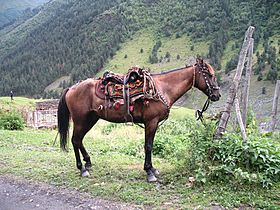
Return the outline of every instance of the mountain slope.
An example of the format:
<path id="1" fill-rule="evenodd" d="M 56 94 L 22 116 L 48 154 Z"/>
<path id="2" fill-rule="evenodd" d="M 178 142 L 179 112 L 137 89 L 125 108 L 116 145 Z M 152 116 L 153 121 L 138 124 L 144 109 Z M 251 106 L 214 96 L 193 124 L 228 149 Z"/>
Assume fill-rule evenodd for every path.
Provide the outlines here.
<path id="1" fill-rule="evenodd" d="M 27 8 L 32 9 L 45 3 L 50 0 L 10 0 L 8 1 L 4 0 L 0 0 L 0 28 L 4 27 L 3 26 L 11 24 L 14 21 L 21 15 L 22 15 Z"/>
<path id="2" fill-rule="evenodd" d="M 279 20 L 278 10 L 280 2 L 262 1 L 257 2 L 250 0 L 245 2 L 238 0 L 234 1 L 224 0 L 205 1 L 199 0 L 182 1 L 166 0 L 94 0 L 53 0 L 34 13 L 27 19 L 17 21 L 13 24 L 0 30 L 0 83 L 0 95 L 6 95 L 12 88 L 17 94 L 37 96 L 42 96 L 45 88 L 55 80 L 64 76 L 70 76 L 70 85 L 81 79 L 92 77 L 105 67 L 115 69 L 126 68 L 126 65 L 120 67 L 117 60 L 108 62 L 116 53 L 120 60 L 124 57 L 126 62 L 132 64 L 135 56 L 141 57 L 142 61 L 136 64 L 147 66 L 160 71 L 164 68 L 175 68 L 180 62 L 182 66 L 190 55 L 202 54 L 210 59 L 212 64 L 218 69 L 226 66 L 225 61 L 221 62 L 222 57 L 228 59 L 224 52 L 230 52 L 227 47 L 229 41 L 241 43 L 244 33 L 249 24 L 256 26 L 255 41 L 256 45 L 261 41 L 277 34 L 280 30 L 276 20 Z M 140 40 L 135 48 L 131 47 L 129 52 L 117 51 L 127 43 L 129 45 L 131 38 Z M 148 35 L 146 44 L 141 42 L 141 32 L 144 36 Z M 162 44 L 157 50 L 152 50 L 158 42 Z M 235 44 L 234 52 L 240 47 Z M 144 48 L 141 55 L 140 48 Z"/>

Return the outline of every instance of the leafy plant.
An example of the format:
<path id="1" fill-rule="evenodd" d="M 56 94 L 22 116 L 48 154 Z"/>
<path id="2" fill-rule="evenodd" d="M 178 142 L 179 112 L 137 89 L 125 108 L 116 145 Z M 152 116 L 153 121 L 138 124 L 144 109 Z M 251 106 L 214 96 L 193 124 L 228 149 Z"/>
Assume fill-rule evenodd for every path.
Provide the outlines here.
<path id="1" fill-rule="evenodd" d="M 21 115 L 15 112 L 3 112 L 1 113 L 0 114 L 0 129 L 13 130 L 23 130 L 24 126 L 24 121 Z"/>
<path id="2" fill-rule="evenodd" d="M 159 131 L 156 135 L 156 138 L 154 143 L 153 152 L 154 155 L 158 155 L 159 157 L 166 158 L 170 160 L 177 161 L 184 159 L 186 149 L 188 145 L 188 141 L 191 128 L 190 125 L 193 122 L 190 120 L 170 120 L 164 124 L 160 127 Z"/>
<path id="3" fill-rule="evenodd" d="M 175 163 L 177 167 L 182 173 L 186 173 L 196 178 L 196 182 L 203 184 L 207 182 L 216 181 L 228 182 L 241 185 L 246 184 L 251 184 L 260 185 L 263 187 L 270 187 L 280 180 L 280 148 L 279 144 L 275 144 L 273 139 L 278 137 L 274 136 L 261 135 L 257 130 L 254 121 L 253 113 L 250 113 L 251 117 L 248 121 L 249 137 L 245 144 L 240 134 L 236 133 L 227 134 L 224 138 L 218 141 L 213 140 L 213 134 L 216 126 L 214 122 L 210 122 L 206 123 L 204 128 L 202 125 L 191 120 L 173 121 L 169 122 L 162 127 L 155 141 L 154 148 L 154 154 L 167 159 Z"/>
<path id="4" fill-rule="evenodd" d="M 102 130 L 102 134 L 108 135 L 116 128 L 123 125 L 115 123 L 109 123 L 109 124 L 103 127 Z"/>

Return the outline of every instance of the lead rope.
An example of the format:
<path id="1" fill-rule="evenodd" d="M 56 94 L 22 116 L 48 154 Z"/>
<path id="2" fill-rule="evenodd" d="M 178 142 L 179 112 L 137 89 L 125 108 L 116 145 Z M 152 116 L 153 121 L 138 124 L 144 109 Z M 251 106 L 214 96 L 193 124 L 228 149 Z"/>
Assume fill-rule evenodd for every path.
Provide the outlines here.
<path id="1" fill-rule="evenodd" d="M 205 103 L 202 109 L 203 110 L 196 110 L 195 114 L 195 118 L 196 116 L 197 120 L 200 120 L 205 127 L 204 117 L 203 119 L 203 114 L 208 108 L 210 103 L 210 99 L 208 98 Z M 195 66 L 193 65 L 194 72 L 193 77 L 193 81 L 192 88 L 194 91 L 195 79 Z"/>
<path id="2" fill-rule="evenodd" d="M 205 103 L 202 109 L 203 110 L 197 110 L 195 115 L 197 118 L 197 120 L 200 120 L 203 124 L 204 125 L 205 125 L 204 121 L 203 114 L 208 108 L 210 103 L 210 99 L 208 98 Z"/>

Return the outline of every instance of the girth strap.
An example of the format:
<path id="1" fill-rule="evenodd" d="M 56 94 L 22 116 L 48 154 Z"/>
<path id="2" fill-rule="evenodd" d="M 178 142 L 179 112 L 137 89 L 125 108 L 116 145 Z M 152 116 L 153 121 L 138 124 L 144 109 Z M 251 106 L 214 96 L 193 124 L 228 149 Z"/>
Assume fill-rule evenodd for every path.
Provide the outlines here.
<path id="1" fill-rule="evenodd" d="M 123 82 L 124 80 L 123 87 L 123 96 L 125 109 L 126 111 L 125 116 L 125 120 L 127 121 L 131 120 L 132 124 L 133 122 L 133 118 L 130 112 L 130 100 L 129 93 L 130 95 L 129 90 L 129 83 L 130 75 L 128 74 L 129 75 L 125 75 L 124 79 Z M 127 119 L 128 116 L 131 119 Z"/>

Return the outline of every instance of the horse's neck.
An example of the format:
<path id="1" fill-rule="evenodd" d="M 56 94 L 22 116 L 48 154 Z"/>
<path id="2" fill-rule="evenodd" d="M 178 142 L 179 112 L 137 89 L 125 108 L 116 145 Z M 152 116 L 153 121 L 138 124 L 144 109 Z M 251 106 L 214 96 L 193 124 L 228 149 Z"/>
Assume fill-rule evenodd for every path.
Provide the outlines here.
<path id="1" fill-rule="evenodd" d="M 165 97 L 169 103 L 171 105 L 172 105 L 185 93 L 192 87 L 193 81 L 193 76 L 194 72 L 192 67 L 188 67 L 177 70 L 168 72 L 158 75 L 157 78 L 162 93 Z"/>

